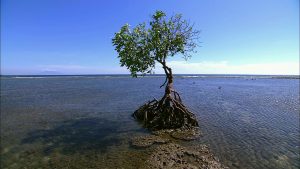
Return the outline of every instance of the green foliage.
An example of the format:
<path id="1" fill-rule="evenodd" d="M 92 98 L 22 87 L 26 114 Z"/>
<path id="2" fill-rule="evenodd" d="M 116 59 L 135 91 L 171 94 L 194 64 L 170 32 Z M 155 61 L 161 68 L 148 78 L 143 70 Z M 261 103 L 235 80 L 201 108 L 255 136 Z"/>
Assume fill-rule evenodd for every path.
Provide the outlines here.
<path id="1" fill-rule="evenodd" d="M 134 28 L 132 30 L 128 24 L 124 25 L 119 32 L 115 33 L 115 36 L 112 40 L 113 45 L 115 46 L 115 50 L 118 52 L 121 66 L 126 66 L 131 72 L 132 76 L 136 77 L 138 73 L 150 73 L 155 66 L 156 61 L 160 63 L 165 66 L 166 62 L 166 58 L 169 56 L 173 56 L 178 53 L 182 54 L 185 60 L 191 57 L 190 52 L 194 52 L 195 47 L 197 46 L 196 41 L 198 39 L 199 31 L 193 30 L 193 26 L 188 21 L 184 20 L 180 14 L 175 15 L 170 18 L 166 18 L 166 14 L 161 11 L 157 11 L 152 17 L 149 26 L 144 23 L 138 25 Z"/>

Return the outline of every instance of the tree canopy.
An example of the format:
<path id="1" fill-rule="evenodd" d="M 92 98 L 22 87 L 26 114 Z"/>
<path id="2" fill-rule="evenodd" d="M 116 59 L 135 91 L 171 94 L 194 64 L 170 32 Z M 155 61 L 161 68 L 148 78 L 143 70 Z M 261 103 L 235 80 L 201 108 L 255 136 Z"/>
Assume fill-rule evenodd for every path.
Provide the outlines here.
<path id="1" fill-rule="evenodd" d="M 149 24 L 143 23 L 138 25 L 132 29 L 130 28 L 129 24 L 124 25 L 119 32 L 115 33 L 115 37 L 111 40 L 114 46 L 119 55 L 120 61 L 121 66 L 126 66 L 130 70 L 132 77 L 137 77 L 137 73 L 143 73 L 141 74 L 151 73 L 155 66 L 155 62 L 158 62 L 165 66 L 167 57 L 172 57 L 176 54 L 182 54 L 185 60 L 191 57 L 191 52 L 195 52 L 194 50 L 197 45 L 197 41 L 199 37 L 199 31 L 193 29 L 193 25 L 188 21 L 182 18 L 182 14 L 177 14 L 168 18 L 167 18 L 165 13 L 161 11 L 156 11 L 156 13 L 152 16 Z"/>

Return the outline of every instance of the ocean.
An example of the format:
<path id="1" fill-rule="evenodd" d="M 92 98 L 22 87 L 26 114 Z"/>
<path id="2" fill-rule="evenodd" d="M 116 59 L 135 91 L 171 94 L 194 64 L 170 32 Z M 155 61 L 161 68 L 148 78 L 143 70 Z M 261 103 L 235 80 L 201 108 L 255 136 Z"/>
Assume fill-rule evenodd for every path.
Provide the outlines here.
<path id="1" fill-rule="evenodd" d="M 84 75 L 73 76 L 1 76 L 1 168 L 14 169 L 28 168 L 32 169 L 47 168 L 140 168 L 151 152 L 146 149 L 138 149 L 131 146 L 130 141 L 134 136 L 146 135 L 150 133 L 131 117 L 132 113 L 140 106 L 149 100 L 162 98 L 164 89 L 159 87 L 164 81 L 164 76 L 160 75 L 132 78 L 127 75 Z M 180 94 L 184 103 L 196 116 L 199 122 L 202 135 L 199 139 L 189 142 L 177 141 L 181 144 L 188 144 L 192 145 L 203 144 L 208 145 L 214 155 L 226 166 L 233 169 L 295 169 L 300 167 L 299 160 L 300 139 L 299 120 L 299 76 L 233 75 L 176 75 L 174 81 L 174 87 Z"/>

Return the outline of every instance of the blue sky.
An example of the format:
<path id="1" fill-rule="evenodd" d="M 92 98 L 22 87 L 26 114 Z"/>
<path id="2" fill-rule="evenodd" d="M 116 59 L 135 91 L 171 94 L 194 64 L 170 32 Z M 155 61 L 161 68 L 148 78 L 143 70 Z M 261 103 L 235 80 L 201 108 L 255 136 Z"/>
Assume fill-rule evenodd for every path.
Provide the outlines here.
<path id="1" fill-rule="evenodd" d="M 180 56 L 169 59 L 169 64 L 173 69 L 173 73 L 236 74 L 299 74 L 299 0 L 231 0 L 227 1 L 219 0 L 191 0 L 187 1 L 177 0 L 129 0 L 119 1 L 113 0 L 107 1 L 93 0 L 1 0 L 1 74 L 101 74 L 130 73 L 124 68 L 120 68 L 119 61 L 112 45 L 111 40 L 115 32 L 119 31 L 120 27 L 126 23 L 134 26 L 142 22 L 150 20 L 150 16 L 157 10 L 165 11 L 169 15 L 180 13 L 187 19 L 194 23 L 196 29 L 201 30 L 201 46 L 189 61 L 184 61 Z M 161 69 L 157 68 L 156 73 L 162 73 Z"/>

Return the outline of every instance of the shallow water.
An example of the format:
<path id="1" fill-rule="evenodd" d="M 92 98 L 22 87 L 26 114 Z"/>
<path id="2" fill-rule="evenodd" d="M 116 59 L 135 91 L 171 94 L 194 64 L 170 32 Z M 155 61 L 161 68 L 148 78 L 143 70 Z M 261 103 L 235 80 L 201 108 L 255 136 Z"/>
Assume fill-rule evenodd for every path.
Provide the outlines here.
<path id="1" fill-rule="evenodd" d="M 131 138 L 138 135 L 144 135 L 149 132 L 144 129 L 130 117 L 131 113 L 146 101 L 154 97 L 160 98 L 164 90 L 158 87 L 164 81 L 163 77 L 138 78 L 136 79 L 125 76 L 47 76 L 43 77 L 1 77 L 1 168 L 140 168 L 151 152 L 150 150 L 132 148 L 129 143 Z M 273 169 L 286 168 L 299 168 L 299 140 L 299 79 L 255 78 L 249 76 L 237 78 L 205 77 L 191 77 L 184 78 L 180 77 L 175 78 L 175 87 L 181 95 L 184 102 L 197 116 L 203 136 L 198 140 L 191 142 L 185 142 L 181 144 L 208 144 L 214 154 L 227 166 L 234 169 L 243 168 L 267 168 Z"/>

